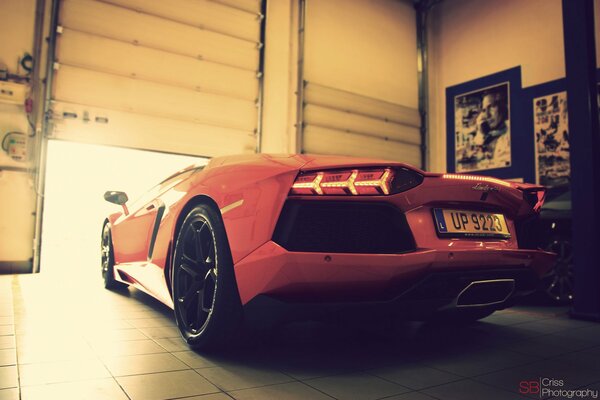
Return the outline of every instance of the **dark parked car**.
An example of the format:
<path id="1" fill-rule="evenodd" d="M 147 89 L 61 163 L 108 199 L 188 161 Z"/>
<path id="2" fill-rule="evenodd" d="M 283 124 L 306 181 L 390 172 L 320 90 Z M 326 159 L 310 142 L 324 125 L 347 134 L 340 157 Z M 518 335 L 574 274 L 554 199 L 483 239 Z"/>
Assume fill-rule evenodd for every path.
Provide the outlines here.
<path id="1" fill-rule="evenodd" d="M 548 189 L 545 203 L 541 211 L 536 231 L 539 240 L 538 246 L 543 249 L 557 254 L 556 262 L 551 270 L 543 277 L 541 289 L 554 301 L 560 303 L 567 303 L 572 301 L 574 293 L 574 270 L 571 231 L 571 193 L 569 185 L 562 185 Z"/>

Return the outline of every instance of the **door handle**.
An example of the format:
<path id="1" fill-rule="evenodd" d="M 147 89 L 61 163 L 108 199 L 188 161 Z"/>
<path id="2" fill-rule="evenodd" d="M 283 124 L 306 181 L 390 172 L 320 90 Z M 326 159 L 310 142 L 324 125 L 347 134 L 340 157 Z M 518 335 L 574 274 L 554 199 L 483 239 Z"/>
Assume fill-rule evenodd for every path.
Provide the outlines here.
<path id="1" fill-rule="evenodd" d="M 155 207 L 154 203 L 150 204 L 150 205 L 146 207 L 146 210 L 149 211 L 153 210 Z"/>

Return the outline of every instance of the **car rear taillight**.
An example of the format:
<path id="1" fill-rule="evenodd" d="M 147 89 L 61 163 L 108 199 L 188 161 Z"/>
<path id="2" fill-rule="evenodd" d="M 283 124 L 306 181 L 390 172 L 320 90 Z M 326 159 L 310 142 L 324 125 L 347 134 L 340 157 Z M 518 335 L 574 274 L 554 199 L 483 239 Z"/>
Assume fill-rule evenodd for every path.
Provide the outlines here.
<path id="1" fill-rule="evenodd" d="M 388 195 L 407 190 L 421 183 L 423 178 L 420 174 L 404 168 L 368 168 L 364 169 L 346 169 L 299 173 L 290 191 L 290 195 Z"/>
<path id="2" fill-rule="evenodd" d="M 500 179 L 484 176 L 471 175 L 455 174 L 443 174 L 442 177 L 444 179 L 450 179 L 457 180 L 470 181 L 485 182 L 492 183 L 507 187 L 511 187 L 512 186 L 510 182 L 504 181 Z"/>

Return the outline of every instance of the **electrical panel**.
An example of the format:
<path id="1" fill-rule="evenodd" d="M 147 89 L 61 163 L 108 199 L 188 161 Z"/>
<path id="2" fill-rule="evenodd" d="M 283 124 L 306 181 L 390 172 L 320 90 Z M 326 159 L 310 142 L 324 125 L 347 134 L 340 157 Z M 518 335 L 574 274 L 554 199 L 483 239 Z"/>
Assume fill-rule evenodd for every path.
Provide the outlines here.
<path id="1" fill-rule="evenodd" d="M 0 102 L 14 104 L 23 105 L 25 101 L 27 93 L 27 85 L 25 84 L 6 81 L 0 81 Z"/>
<path id="2" fill-rule="evenodd" d="M 13 160 L 18 161 L 26 161 L 27 153 L 27 143 L 25 135 L 13 135 L 8 138 L 7 153 Z"/>

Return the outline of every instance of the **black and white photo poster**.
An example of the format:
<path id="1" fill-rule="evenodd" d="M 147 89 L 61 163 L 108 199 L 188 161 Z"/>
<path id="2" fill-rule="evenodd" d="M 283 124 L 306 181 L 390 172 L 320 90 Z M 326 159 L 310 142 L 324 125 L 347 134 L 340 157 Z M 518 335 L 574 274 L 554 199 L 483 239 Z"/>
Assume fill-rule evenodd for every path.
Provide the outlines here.
<path id="1" fill-rule="evenodd" d="M 510 121 L 509 82 L 456 96 L 454 100 L 455 148 L 455 172 L 477 171 L 509 167 L 511 163 L 511 140 Z"/>
<path id="2" fill-rule="evenodd" d="M 539 184 L 550 187 L 569 183 L 570 173 L 570 152 L 569 141 L 567 96 L 565 91 L 533 99 L 534 115 L 534 126 L 536 157 L 536 177 Z"/>

